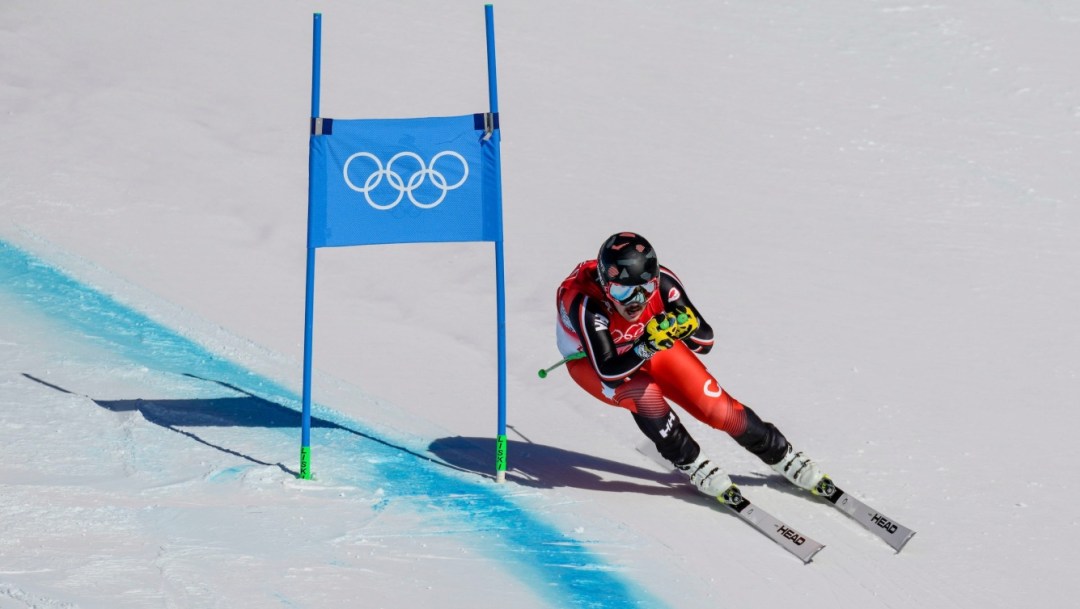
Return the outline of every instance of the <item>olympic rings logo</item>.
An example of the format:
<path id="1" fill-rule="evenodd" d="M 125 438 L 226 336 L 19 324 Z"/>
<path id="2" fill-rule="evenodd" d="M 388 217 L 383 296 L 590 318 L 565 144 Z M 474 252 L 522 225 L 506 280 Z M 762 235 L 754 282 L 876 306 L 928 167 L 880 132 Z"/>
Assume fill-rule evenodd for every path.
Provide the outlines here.
<path id="1" fill-rule="evenodd" d="M 431 209 L 441 204 L 449 192 L 463 186 L 469 175 L 469 166 L 464 157 L 456 152 L 447 150 L 435 154 L 428 164 L 416 153 L 406 151 L 393 155 L 384 167 L 377 155 L 364 151 L 355 153 L 346 160 L 343 167 L 343 175 L 345 182 L 350 189 L 363 194 L 368 204 L 376 210 L 387 210 L 396 207 L 406 195 L 412 204 L 421 209 Z M 362 186 L 357 186 L 350 177 L 349 170 L 351 163 L 360 157 L 372 161 L 376 168 L 364 181 Z M 435 168 L 436 163 L 444 157 L 452 157 L 462 164 L 462 177 L 451 185 L 444 174 Z M 389 187 L 397 191 L 397 196 L 391 203 L 381 204 L 372 199 L 371 192 L 381 184 L 385 177 Z M 413 195 L 415 190 L 423 185 L 426 180 L 441 193 L 433 202 L 422 202 Z M 407 181 L 394 168 L 394 163 L 405 157 L 414 160 L 419 167 L 409 177 Z"/>

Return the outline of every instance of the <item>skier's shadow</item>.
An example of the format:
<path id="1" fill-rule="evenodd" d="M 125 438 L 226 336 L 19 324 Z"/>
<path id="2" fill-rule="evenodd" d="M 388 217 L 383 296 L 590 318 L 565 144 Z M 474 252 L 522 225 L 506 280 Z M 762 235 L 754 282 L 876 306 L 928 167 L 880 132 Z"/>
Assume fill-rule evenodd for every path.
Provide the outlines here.
<path id="1" fill-rule="evenodd" d="M 571 487 L 612 492 L 629 492 L 652 495 L 682 495 L 680 487 L 685 486 L 685 479 L 674 472 L 659 472 L 654 470 L 543 444 L 508 440 L 508 480 L 526 487 L 549 489 L 559 487 Z M 485 476 L 494 469 L 497 441 L 493 438 L 453 436 L 437 439 L 428 446 L 429 451 L 450 465 Z M 616 476 L 620 479 L 609 479 L 605 474 Z"/>
<path id="2" fill-rule="evenodd" d="M 233 385 L 220 381 L 212 381 L 190 374 L 186 376 L 211 382 L 242 394 L 235 397 L 188 399 L 149 399 L 103 400 L 88 398 L 96 404 L 113 412 L 139 412 L 145 420 L 191 439 L 204 445 L 259 465 L 276 467 L 293 476 L 300 474 L 280 462 L 271 463 L 227 447 L 215 444 L 193 432 L 190 428 L 211 427 L 301 428 L 301 416 L 300 412 L 259 397 Z M 313 416 L 311 422 L 311 429 L 319 428 L 340 430 L 443 466 L 432 458 L 365 433 Z M 82 395 L 24 373 L 24 377 L 54 390 L 73 395 Z"/>
<path id="3" fill-rule="evenodd" d="M 630 492 L 651 495 L 668 495 L 696 503 L 711 504 L 716 503 L 694 490 L 685 476 L 674 471 L 658 471 L 560 448 L 531 442 L 508 440 L 508 480 L 526 487 L 549 489 L 560 487 L 569 487 L 612 492 Z M 493 438 L 453 436 L 441 438 L 432 442 L 427 449 L 439 459 L 456 468 L 491 478 L 496 451 L 496 442 Z M 768 475 L 731 475 L 732 481 L 741 486 L 774 486 L 775 482 Z M 605 479 L 605 473 L 625 479 L 615 480 Z M 787 492 L 783 484 L 774 487 Z"/>
<path id="4" fill-rule="evenodd" d="M 651 495 L 670 495 L 697 502 L 708 500 L 691 489 L 683 475 L 672 471 L 664 472 L 547 445 L 512 440 L 508 442 L 509 465 L 508 480 L 523 486 L 537 488 L 571 487 L 612 492 L 630 492 Z M 139 412 L 145 420 L 212 448 L 259 465 L 275 467 L 295 477 L 299 473 L 280 462 L 273 463 L 210 441 L 191 430 L 201 427 L 301 428 L 301 413 L 257 396 L 224 381 L 209 381 L 236 392 L 239 396 L 190 399 L 143 399 L 105 400 L 90 398 L 95 404 L 113 412 Z M 494 438 L 468 437 L 444 437 L 431 442 L 428 454 L 419 453 L 368 434 L 313 416 L 310 427 L 339 430 L 405 453 L 439 466 L 491 479 L 497 445 Z M 28 374 L 22 373 L 25 378 L 62 393 L 81 395 Z M 761 484 L 761 480 L 733 476 L 734 481 L 741 484 Z M 188 373 L 189 377 L 206 380 Z"/>

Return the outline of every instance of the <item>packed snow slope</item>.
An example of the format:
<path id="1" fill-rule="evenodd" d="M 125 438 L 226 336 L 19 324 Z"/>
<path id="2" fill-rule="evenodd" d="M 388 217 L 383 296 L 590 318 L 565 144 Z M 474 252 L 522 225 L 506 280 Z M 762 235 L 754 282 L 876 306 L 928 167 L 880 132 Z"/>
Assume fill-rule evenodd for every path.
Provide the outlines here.
<path id="1" fill-rule="evenodd" d="M 1080 4 L 1063 0 L 740 2 L 516 1 L 495 3 L 505 202 L 510 458 L 507 484 L 493 482 L 497 365 L 494 267 L 491 243 L 320 249 L 316 261 L 314 481 L 297 480 L 312 16 L 323 13 L 323 116 L 344 118 L 455 115 L 488 109 L 482 3 L 428 0 L 392 3 L 265 1 L 159 3 L 7 0 L 0 5 L 0 585 L 0 608 L 337 607 L 1068 607 L 1077 591 L 1072 541 L 1080 532 L 1075 474 L 1080 398 Z M 806 567 L 639 451 L 643 439 L 628 414 L 590 399 L 561 370 L 540 381 L 535 370 L 555 362 L 553 287 L 619 229 L 643 232 L 682 279 L 719 336 L 705 362 L 728 391 L 778 426 L 847 489 L 919 532 L 898 555 L 842 514 L 787 485 L 724 435 L 690 421 L 691 431 L 753 500 L 828 546 Z"/>

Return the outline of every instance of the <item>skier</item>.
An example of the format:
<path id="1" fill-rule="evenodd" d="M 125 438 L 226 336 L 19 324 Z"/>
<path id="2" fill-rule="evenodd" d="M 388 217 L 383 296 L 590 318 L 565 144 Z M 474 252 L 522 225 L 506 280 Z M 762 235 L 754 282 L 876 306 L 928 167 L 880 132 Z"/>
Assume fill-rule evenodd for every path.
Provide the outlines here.
<path id="1" fill-rule="evenodd" d="M 656 253 L 647 240 L 634 232 L 612 234 L 603 244 L 595 260 L 582 261 L 557 289 L 557 344 L 564 357 L 583 351 L 586 357 L 567 361 L 568 372 L 577 384 L 600 401 L 629 410 L 641 431 L 654 443 L 660 454 L 688 477 L 697 490 L 712 497 L 739 496 L 727 472 L 704 455 L 666 400 L 676 403 L 700 421 L 722 431 L 797 486 L 813 492 L 826 477 L 815 462 L 793 448 L 781 432 L 724 391 L 696 356 L 710 351 L 714 342 L 712 329 L 691 302 L 682 283 L 672 271 L 658 264 Z"/>

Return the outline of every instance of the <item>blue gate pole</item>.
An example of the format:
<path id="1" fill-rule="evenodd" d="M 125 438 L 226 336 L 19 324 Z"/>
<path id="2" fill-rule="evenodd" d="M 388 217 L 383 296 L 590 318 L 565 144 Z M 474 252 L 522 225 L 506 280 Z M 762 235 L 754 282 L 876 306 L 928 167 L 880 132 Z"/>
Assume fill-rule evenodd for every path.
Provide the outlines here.
<path id="1" fill-rule="evenodd" d="M 498 184 L 496 191 L 498 199 L 499 221 L 498 238 L 495 242 L 497 306 L 498 344 L 498 414 L 496 468 L 496 483 L 504 483 L 507 464 L 506 408 L 506 324 L 505 301 L 504 262 L 502 226 L 501 155 L 495 154 L 496 167 L 495 173 Z M 492 4 L 486 4 L 485 12 L 490 113 L 498 114 L 493 8 Z"/>
<path id="2" fill-rule="evenodd" d="M 309 178 L 308 223 L 305 299 L 305 324 L 303 366 L 302 412 L 302 435 L 299 479 L 312 479 L 311 466 L 310 432 L 311 416 L 312 353 L 315 273 L 315 255 L 316 249 L 312 244 L 311 235 L 312 217 L 312 177 L 311 154 L 309 150 Z M 315 13 L 313 19 L 313 45 L 311 113 L 312 123 L 318 118 L 320 102 L 319 96 L 321 76 L 321 13 Z"/>

